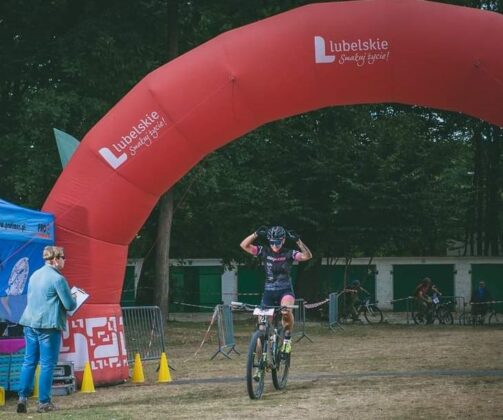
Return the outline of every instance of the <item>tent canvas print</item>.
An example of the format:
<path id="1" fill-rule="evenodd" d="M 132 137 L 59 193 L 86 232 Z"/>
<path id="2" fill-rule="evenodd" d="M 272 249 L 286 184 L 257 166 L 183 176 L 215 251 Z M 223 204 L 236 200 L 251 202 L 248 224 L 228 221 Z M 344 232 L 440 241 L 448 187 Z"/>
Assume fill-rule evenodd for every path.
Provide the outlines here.
<path id="1" fill-rule="evenodd" d="M 50 214 L 23 208 L 0 199 L 0 320 L 5 320 L 13 323 L 17 323 L 26 305 L 26 296 L 29 278 L 34 271 L 43 266 L 44 262 L 42 256 L 43 247 L 54 244 L 54 216 Z"/>

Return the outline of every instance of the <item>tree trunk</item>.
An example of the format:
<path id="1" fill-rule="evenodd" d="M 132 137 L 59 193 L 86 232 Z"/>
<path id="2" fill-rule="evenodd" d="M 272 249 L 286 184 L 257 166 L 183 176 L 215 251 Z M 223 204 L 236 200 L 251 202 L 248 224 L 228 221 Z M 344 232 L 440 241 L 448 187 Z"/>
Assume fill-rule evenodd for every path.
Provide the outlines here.
<path id="1" fill-rule="evenodd" d="M 500 226 L 499 219 L 501 195 L 501 167 L 500 129 L 493 126 L 490 130 L 491 137 L 488 145 L 489 149 L 488 163 L 487 190 L 487 208 L 486 231 L 486 236 L 487 240 L 486 247 L 488 251 L 487 255 L 491 256 L 495 256 L 499 255 L 499 236 Z"/>
<path id="2" fill-rule="evenodd" d="M 482 134 L 480 126 L 477 126 L 475 130 L 474 139 L 475 144 L 474 163 L 474 176 L 475 198 L 474 197 L 475 205 L 475 227 L 476 255 L 481 257 L 483 254 L 483 240 L 484 228 L 483 223 L 484 185 L 483 178 L 484 180 L 483 171 L 483 145 Z"/>
<path id="3" fill-rule="evenodd" d="M 156 250 L 156 273 L 154 289 L 154 298 L 156 305 L 160 307 L 164 319 L 167 319 L 169 308 L 169 261 L 170 239 L 171 230 L 173 215 L 173 192 L 170 190 L 161 197 L 159 204 L 160 208 L 158 223 Z"/>
<path id="4" fill-rule="evenodd" d="M 170 240 L 174 205 L 172 188 L 161 197 L 159 204 L 159 215 L 157 232 L 156 255 L 156 273 L 154 285 L 154 300 L 156 305 L 160 307 L 164 321 L 167 319 L 169 311 L 169 284 L 170 280 L 169 271 L 169 260 Z M 178 0 L 167 0 L 167 62 L 178 56 Z"/>

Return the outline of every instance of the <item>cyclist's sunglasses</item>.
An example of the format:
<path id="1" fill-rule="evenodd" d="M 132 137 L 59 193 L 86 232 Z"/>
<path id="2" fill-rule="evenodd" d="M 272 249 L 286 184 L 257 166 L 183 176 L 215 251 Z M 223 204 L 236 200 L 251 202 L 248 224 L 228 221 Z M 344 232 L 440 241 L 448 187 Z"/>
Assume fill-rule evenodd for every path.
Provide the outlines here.
<path id="1" fill-rule="evenodd" d="M 282 241 L 281 239 L 277 239 L 275 240 L 269 240 L 270 247 L 271 246 L 275 246 L 277 247 L 282 245 Z"/>

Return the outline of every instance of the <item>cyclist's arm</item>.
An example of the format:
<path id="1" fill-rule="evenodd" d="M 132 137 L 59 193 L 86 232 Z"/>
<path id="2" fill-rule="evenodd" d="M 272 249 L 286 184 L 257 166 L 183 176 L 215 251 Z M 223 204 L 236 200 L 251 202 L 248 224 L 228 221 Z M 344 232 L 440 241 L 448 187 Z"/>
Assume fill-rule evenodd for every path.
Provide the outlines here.
<path id="1" fill-rule="evenodd" d="M 253 241 L 257 238 L 257 236 L 255 232 L 248 236 L 240 243 L 240 247 L 246 252 L 252 255 L 256 256 L 257 254 L 257 246 L 253 245 Z"/>
<path id="2" fill-rule="evenodd" d="M 441 296 L 442 294 L 438 288 L 434 285 L 432 285 L 432 291 L 437 293 L 439 293 L 437 294 Z"/>
<path id="3" fill-rule="evenodd" d="M 300 239 L 296 242 L 300 250 L 295 256 L 295 260 L 298 261 L 306 261 L 311 259 L 312 258 L 312 254 L 311 252 L 305 244 L 300 240 Z"/>
<path id="4" fill-rule="evenodd" d="M 365 288 L 361 287 L 360 288 L 361 290 L 368 295 L 370 295 L 370 291 L 369 293 Z"/>
<path id="5" fill-rule="evenodd" d="M 418 298 L 423 301 L 427 303 L 429 303 L 429 302 L 428 298 L 423 291 L 419 291 L 417 295 Z"/>

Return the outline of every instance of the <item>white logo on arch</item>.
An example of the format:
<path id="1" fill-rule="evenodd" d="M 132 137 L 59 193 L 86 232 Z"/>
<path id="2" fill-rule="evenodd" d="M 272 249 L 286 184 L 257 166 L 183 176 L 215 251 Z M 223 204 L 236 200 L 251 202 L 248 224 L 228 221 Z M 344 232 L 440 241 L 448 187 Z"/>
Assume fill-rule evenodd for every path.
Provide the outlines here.
<path id="1" fill-rule="evenodd" d="M 320 36 L 315 36 L 314 39 L 315 61 L 315 63 L 332 63 L 335 61 L 336 57 L 335 55 L 327 55 L 326 52 L 326 46 L 324 38 Z"/>
<path id="2" fill-rule="evenodd" d="M 105 147 L 104 147 L 99 150 L 100 155 L 106 160 L 113 169 L 116 169 L 124 163 L 127 159 L 127 154 L 123 153 L 117 157 L 109 148 Z"/>

